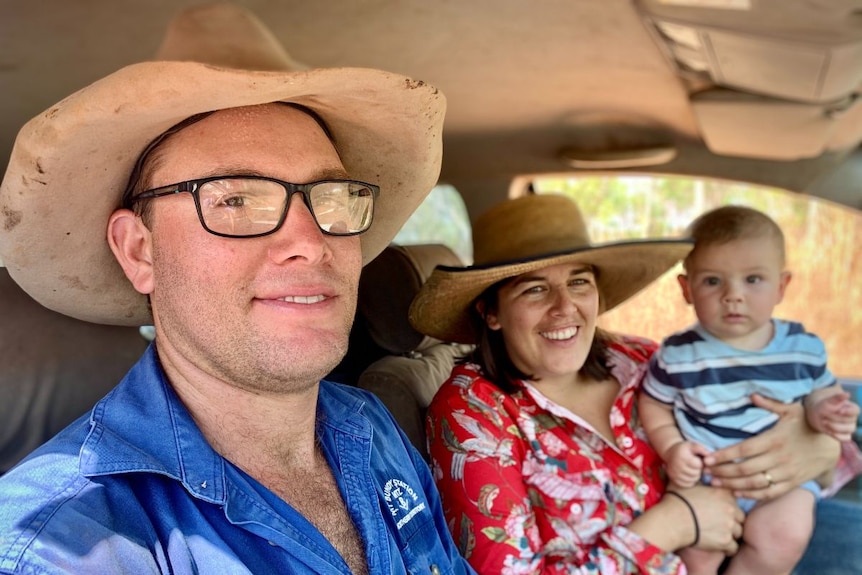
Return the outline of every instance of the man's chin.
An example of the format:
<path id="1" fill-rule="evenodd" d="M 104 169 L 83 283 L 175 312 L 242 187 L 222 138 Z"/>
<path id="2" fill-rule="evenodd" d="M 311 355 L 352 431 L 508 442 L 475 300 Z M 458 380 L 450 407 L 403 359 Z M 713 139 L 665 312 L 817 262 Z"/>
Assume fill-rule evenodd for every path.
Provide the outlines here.
<path id="1" fill-rule="evenodd" d="M 304 341 L 285 359 L 286 365 L 291 373 L 297 376 L 307 380 L 317 382 L 336 369 L 347 353 L 349 339 L 345 338 L 332 338 L 316 344 L 309 341 Z"/>

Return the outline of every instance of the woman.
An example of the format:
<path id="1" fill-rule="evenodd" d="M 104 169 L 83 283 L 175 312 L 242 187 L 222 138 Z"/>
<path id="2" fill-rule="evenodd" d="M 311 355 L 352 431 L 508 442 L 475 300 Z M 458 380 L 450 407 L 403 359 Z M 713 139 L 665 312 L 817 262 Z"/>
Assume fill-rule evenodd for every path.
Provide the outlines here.
<path id="1" fill-rule="evenodd" d="M 437 268 L 411 306 L 411 320 L 419 331 L 444 340 L 478 344 L 469 361 L 457 367 L 431 403 L 427 423 L 430 454 L 450 526 L 462 552 L 480 573 L 685 573 L 675 550 L 689 546 L 735 553 L 743 519 L 733 495 L 762 496 L 771 479 L 771 496 L 833 467 L 839 450 L 836 442 L 807 432 L 797 412 L 785 412 L 780 435 L 811 447 L 804 464 L 772 439 L 719 452 L 707 459 L 708 471 L 730 489 L 702 486 L 664 489 L 660 461 L 647 442 L 637 417 L 635 397 L 655 344 L 639 338 L 610 335 L 595 326 L 599 315 L 629 298 L 673 266 L 692 246 L 685 240 L 638 241 L 592 246 L 578 208 L 564 196 L 538 195 L 505 202 L 478 219 L 474 226 L 475 265 L 470 268 Z M 745 461 L 718 466 L 745 456 Z"/>

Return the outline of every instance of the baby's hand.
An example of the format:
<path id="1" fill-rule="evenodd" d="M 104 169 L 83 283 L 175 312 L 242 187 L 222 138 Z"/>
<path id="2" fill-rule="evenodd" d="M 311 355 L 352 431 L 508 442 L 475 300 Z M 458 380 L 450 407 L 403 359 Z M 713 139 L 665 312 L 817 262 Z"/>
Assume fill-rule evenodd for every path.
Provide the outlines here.
<path id="1" fill-rule="evenodd" d="M 856 428 L 860 412 L 860 407 L 849 399 L 851 394 L 841 391 L 821 400 L 807 407 L 806 414 L 809 424 L 817 431 L 831 435 L 840 441 L 846 441 L 851 440 Z"/>
<path id="2" fill-rule="evenodd" d="M 702 458 L 710 452 L 707 448 L 697 443 L 689 441 L 681 441 L 670 448 L 666 455 L 666 461 L 668 474 L 671 480 L 682 487 L 693 487 L 699 480 L 704 467 Z"/>

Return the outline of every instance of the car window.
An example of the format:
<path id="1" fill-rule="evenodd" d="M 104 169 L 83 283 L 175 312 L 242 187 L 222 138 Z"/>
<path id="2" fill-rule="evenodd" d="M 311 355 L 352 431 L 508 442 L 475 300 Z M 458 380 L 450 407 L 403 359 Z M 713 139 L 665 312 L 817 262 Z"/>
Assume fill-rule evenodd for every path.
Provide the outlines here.
<path id="1" fill-rule="evenodd" d="M 783 301 L 776 309 L 776 316 L 799 321 L 823 339 L 827 347 L 830 367 L 837 377 L 862 379 L 862 333 L 857 327 L 862 324 L 862 261 L 859 257 L 859 246 L 862 241 L 862 212 L 815 198 L 778 189 L 724 180 L 624 175 L 578 177 L 544 177 L 532 181 L 537 193 L 565 193 L 577 201 L 590 225 L 591 238 L 596 243 L 622 239 L 681 235 L 692 220 L 706 210 L 725 204 L 746 205 L 768 213 L 783 228 L 787 245 L 788 267 L 794 274 Z M 676 278 L 683 268 L 679 265 L 654 284 L 618 308 L 602 316 L 603 325 L 611 330 L 642 335 L 658 340 L 674 331 L 685 327 L 694 321 L 694 312 L 684 303 Z"/>
<path id="2" fill-rule="evenodd" d="M 464 201 L 457 189 L 449 185 L 437 185 L 431 192 L 402 228 L 393 240 L 394 243 L 402 245 L 413 245 L 435 243 L 443 244 L 451 248 L 461 259 L 466 264 L 472 263 L 472 241 L 470 221 Z"/>

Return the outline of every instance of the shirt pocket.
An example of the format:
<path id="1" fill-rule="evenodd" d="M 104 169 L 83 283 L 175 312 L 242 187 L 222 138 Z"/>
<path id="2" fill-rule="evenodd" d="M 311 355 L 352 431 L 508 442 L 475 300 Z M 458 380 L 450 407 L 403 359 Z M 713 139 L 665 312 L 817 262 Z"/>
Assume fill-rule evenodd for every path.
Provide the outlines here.
<path id="1" fill-rule="evenodd" d="M 426 500 L 418 478 L 414 476 L 407 479 L 390 479 L 384 483 L 380 495 L 382 510 L 386 518 L 390 535 L 390 545 L 395 545 L 398 549 L 392 549 L 393 560 L 397 562 L 399 556 L 403 562 L 403 567 L 409 574 L 453 574 L 450 558 L 440 539 L 446 534 L 438 532 L 437 525 Z M 444 530 L 446 525 L 440 525 Z"/>

